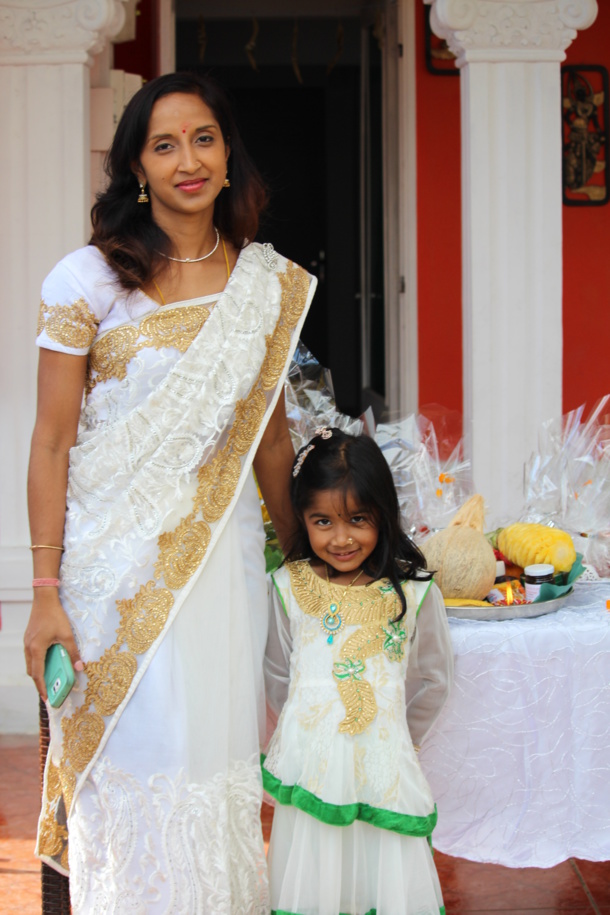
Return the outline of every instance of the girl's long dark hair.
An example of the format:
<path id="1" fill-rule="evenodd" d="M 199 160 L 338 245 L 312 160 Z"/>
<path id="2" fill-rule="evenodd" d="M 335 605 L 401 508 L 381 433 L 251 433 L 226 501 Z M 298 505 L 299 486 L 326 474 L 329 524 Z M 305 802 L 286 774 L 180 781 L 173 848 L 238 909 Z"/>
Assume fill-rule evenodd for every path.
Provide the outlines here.
<path id="1" fill-rule="evenodd" d="M 317 492 L 329 490 L 339 491 L 345 500 L 351 494 L 359 509 L 371 514 L 378 529 L 378 541 L 374 550 L 363 565 L 364 572 L 374 579 L 389 578 L 401 602 L 402 611 L 396 620 L 403 619 L 407 609 L 405 596 L 400 583 L 406 579 L 431 580 L 432 574 L 426 571 L 426 559 L 401 527 L 399 505 L 392 474 L 380 448 L 370 437 L 349 435 L 336 428 L 332 428 L 330 437 L 323 438 L 319 433 L 297 453 L 293 468 L 299 467 L 298 475 L 291 477 L 291 502 L 298 521 L 298 528 L 287 554 L 286 561 L 302 560 L 313 556 L 303 515 Z M 301 461 L 304 450 L 313 446 Z"/>
<path id="2" fill-rule="evenodd" d="M 155 251 L 170 253 L 170 239 L 153 220 L 150 205 L 137 203 L 139 183 L 132 169 L 139 159 L 146 140 L 151 113 L 155 102 L 165 96 L 176 93 L 198 95 L 212 112 L 219 125 L 225 143 L 231 150 L 227 169 L 232 187 L 221 192 L 215 203 L 214 222 L 221 234 L 239 250 L 247 239 L 254 240 L 258 229 L 259 217 L 267 202 L 267 193 L 263 180 L 244 148 L 227 98 L 222 88 L 210 78 L 191 73 L 174 73 L 158 77 L 145 84 L 128 103 L 118 125 L 112 145 L 106 158 L 105 169 L 109 179 L 108 188 L 99 194 L 92 211 L 93 233 L 89 243 L 98 247 L 115 270 L 122 286 L 127 289 L 135 289 L 151 281 L 154 275 L 156 263 Z"/>

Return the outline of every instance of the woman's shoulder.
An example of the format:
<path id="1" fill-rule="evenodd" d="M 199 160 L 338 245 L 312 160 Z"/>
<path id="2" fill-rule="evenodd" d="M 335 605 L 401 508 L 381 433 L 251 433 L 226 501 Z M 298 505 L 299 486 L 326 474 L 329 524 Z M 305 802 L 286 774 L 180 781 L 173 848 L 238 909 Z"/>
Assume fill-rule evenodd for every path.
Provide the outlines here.
<path id="1" fill-rule="evenodd" d="M 44 282 L 76 282 L 84 286 L 95 285 L 101 280 L 112 281 L 116 282 L 116 275 L 99 249 L 93 245 L 86 245 L 67 254 L 56 264 L 47 276 Z"/>
<path id="2" fill-rule="evenodd" d="M 99 324 L 107 316 L 118 296 L 116 276 L 99 250 L 93 246 L 86 246 L 68 254 L 57 263 L 43 282 L 37 336 L 38 346 L 79 354 L 87 353 L 96 335 Z"/>

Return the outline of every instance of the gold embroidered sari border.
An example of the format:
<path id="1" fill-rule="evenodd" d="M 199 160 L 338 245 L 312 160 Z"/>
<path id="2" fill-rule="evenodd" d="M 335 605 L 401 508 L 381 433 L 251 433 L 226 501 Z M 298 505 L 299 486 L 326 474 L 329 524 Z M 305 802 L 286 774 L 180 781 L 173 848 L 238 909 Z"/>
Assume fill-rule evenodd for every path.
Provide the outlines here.
<path id="1" fill-rule="evenodd" d="M 63 868 L 67 858 L 67 832 L 55 816 L 62 800 L 69 814 L 77 779 L 91 763 L 104 736 L 106 726 L 104 718 L 114 714 L 128 694 L 138 669 L 137 655 L 145 655 L 162 633 L 175 601 L 172 589 L 181 590 L 204 563 L 211 537 L 211 526 L 222 518 L 236 491 L 243 468 L 241 457 L 248 452 L 256 438 L 267 408 L 265 392 L 273 389 L 281 376 L 289 352 L 291 335 L 307 303 L 310 281 L 308 273 L 288 261 L 285 272 L 276 273 L 281 287 L 280 313 L 273 332 L 266 337 L 266 351 L 260 371 L 248 395 L 236 403 L 232 425 L 225 444 L 211 462 L 200 467 L 198 473 L 198 486 L 192 510 L 173 530 L 159 536 L 155 578 L 143 584 L 133 598 L 116 601 L 121 619 L 116 641 L 98 661 L 88 663 L 85 670 L 88 680 L 84 702 L 71 717 L 62 721 L 63 739 L 63 757 L 58 768 L 61 791 L 46 797 L 39 833 L 39 853 L 50 856 Z"/>

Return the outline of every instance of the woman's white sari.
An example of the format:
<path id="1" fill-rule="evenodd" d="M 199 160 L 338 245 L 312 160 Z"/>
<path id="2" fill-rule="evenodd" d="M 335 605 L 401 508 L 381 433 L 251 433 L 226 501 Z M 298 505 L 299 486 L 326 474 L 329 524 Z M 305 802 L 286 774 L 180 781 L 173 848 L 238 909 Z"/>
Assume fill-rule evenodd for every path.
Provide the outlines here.
<path id="1" fill-rule="evenodd" d="M 43 291 L 40 345 L 63 349 L 66 342 L 86 348 L 90 341 L 75 338 L 89 322 L 93 339 L 84 422 L 71 455 L 60 597 L 71 620 L 86 668 L 62 709 L 53 715 L 37 853 L 51 865 L 69 874 L 74 912 L 258 913 L 268 911 L 268 896 L 259 816 L 261 789 L 258 756 L 266 604 L 260 511 L 251 472 L 252 459 L 278 398 L 315 284 L 305 271 L 277 255 L 269 246 L 251 245 L 242 252 L 226 288 L 211 309 L 201 302 L 151 309 L 142 317 L 113 326 L 89 300 L 108 297 L 108 278 L 80 277 L 83 257 L 101 259 L 94 248 L 68 262 L 71 301 L 64 301 L 51 274 Z"/>

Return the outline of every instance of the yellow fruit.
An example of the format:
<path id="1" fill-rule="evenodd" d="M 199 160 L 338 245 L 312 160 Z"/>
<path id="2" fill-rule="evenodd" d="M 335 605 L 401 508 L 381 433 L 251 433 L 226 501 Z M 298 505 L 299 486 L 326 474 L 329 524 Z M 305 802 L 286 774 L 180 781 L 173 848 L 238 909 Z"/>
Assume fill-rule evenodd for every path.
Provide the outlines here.
<path id="1" fill-rule="evenodd" d="M 535 564 L 548 563 L 553 565 L 556 572 L 568 572 L 576 559 L 576 553 L 572 539 L 568 533 L 556 528 L 550 528 L 540 524 L 528 523 L 515 523 L 503 529 L 498 536 L 498 548 L 512 563 L 523 568 L 529 565 Z"/>

